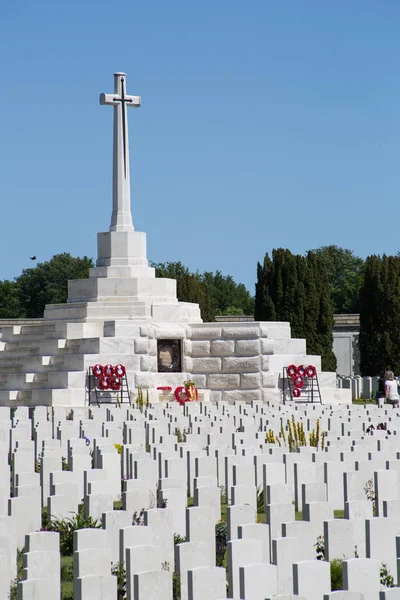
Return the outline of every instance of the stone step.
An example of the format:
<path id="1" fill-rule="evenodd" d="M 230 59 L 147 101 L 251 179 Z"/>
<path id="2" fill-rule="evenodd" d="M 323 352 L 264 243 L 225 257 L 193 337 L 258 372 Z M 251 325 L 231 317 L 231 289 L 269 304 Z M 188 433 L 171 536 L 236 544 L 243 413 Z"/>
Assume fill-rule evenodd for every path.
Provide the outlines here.
<path id="1" fill-rule="evenodd" d="M 75 390 L 65 389 L 40 389 L 17 391 L 0 391 L 0 406 L 7 406 L 11 407 L 24 406 L 83 406 L 85 401 L 85 390 L 84 388 Z"/>
<path id="2" fill-rule="evenodd" d="M 58 371 L 44 373 L 13 373 L 0 375 L 0 391 L 19 390 L 24 391 L 41 388 L 46 389 L 68 388 L 73 389 L 85 387 L 86 375 L 86 371 Z"/>

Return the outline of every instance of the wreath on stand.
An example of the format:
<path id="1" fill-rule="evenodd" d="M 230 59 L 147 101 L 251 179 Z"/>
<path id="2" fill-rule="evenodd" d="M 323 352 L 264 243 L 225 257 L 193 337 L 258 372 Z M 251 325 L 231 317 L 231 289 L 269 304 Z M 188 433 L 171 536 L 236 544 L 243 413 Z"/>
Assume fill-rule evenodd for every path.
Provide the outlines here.
<path id="1" fill-rule="evenodd" d="M 121 390 L 122 384 L 122 379 L 126 374 L 126 369 L 124 365 L 118 364 L 115 366 L 108 364 L 104 366 L 97 364 L 91 369 L 95 378 L 95 385 L 102 391 L 106 391 L 108 390 L 117 391 Z"/>
<path id="2" fill-rule="evenodd" d="M 305 382 L 305 378 L 311 379 L 316 377 L 316 368 L 312 365 L 305 366 L 303 365 L 296 366 L 292 364 L 287 367 L 287 373 L 288 377 L 292 380 L 293 385 L 292 396 L 298 399 L 301 395 L 301 390 L 303 387 Z"/>

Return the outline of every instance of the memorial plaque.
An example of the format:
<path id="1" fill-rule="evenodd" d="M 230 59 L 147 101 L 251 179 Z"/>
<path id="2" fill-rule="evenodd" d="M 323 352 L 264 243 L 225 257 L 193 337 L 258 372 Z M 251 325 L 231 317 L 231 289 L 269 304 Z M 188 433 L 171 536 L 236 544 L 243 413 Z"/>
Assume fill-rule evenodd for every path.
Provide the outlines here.
<path id="1" fill-rule="evenodd" d="M 182 372 L 181 364 L 182 366 L 181 355 L 181 340 L 177 339 L 173 340 L 162 339 L 164 340 L 157 340 L 158 372 Z"/>

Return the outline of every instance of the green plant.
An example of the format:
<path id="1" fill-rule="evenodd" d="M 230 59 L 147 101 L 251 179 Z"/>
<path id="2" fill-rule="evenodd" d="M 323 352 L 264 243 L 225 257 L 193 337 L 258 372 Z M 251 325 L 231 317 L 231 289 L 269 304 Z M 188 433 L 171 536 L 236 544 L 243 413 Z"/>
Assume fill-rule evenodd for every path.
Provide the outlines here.
<path id="1" fill-rule="evenodd" d="M 257 522 L 261 522 L 264 520 L 265 516 L 265 492 L 263 487 L 259 486 L 257 489 Z"/>
<path id="2" fill-rule="evenodd" d="M 136 406 L 140 409 L 144 408 L 143 407 L 144 402 L 143 391 L 141 387 L 139 387 L 138 390 L 138 395 L 136 401 Z"/>
<path id="3" fill-rule="evenodd" d="M 216 566 L 220 567 L 224 565 L 224 561 L 227 545 L 227 523 L 221 521 L 216 524 L 215 529 L 216 551 Z"/>
<path id="4" fill-rule="evenodd" d="M 76 530 L 91 528 L 101 528 L 101 524 L 90 516 L 86 518 L 81 513 L 77 513 L 70 518 L 58 519 L 50 518 L 45 529 L 48 531 L 55 531 L 60 533 L 60 551 L 62 556 L 71 556 L 73 553 L 73 534 Z"/>
<path id="5" fill-rule="evenodd" d="M 180 576 L 177 572 L 173 572 L 173 600 L 181 600 L 181 587 Z"/>
<path id="6" fill-rule="evenodd" d="M 35 473 L 40 473 L 41 471 L 41 462 L 38 458 L 35 462 Z"/>
<path id="7" fill-rule="evenodd" d="M 175 545 L 186 542 L 186 537 L 183 537 L 178 534 L 175 533 L 174 536 L 174 545 Z"/>
<path id="8" fill-rule="evenodd" d="M 380 584 L 386 587 L 391 588 L 395 587 L 395 584 L 394 579 L 387 567 L 387 566 L 386 562 L 381 564 L 380 573 Z"/>
<path id="9" fill-rule="evenodd" d="M 132 525 L 143 526 L 144 526 L 144 516 L 145 510 L 143 507 L 140 512 L 135 511 L 132 516 Z"/>
<path id="10" fill-rule="evenodd" d="M 18 550 L 17 555 L 17 577 L 12 581 L 10 585 L 9 600 L 18 600 L 18 591 L 17 593 L 18 586 L 18 582 L 22 580 L 23 572 L 23 554 L 24 550 Z"/>
<path id="11" fill-rule="evenodd" d="M 111 574 L 117 577 L 117 600 L 125 600 L 126 596 L 126 572 L 125 565 L 122 561 L 117 563 L 112 563 L 111 568 Z"/>
<path id="12" fill-rule="evenodd" d="M 65 471 L 69 471 L 69 468 L 68 463 L 65 457 L 62 457 L 62 470 Z"/>
<path id="13" fill-rule="evenodd" d="M 330 563 L 331 591 L 339 590 L 343 590 L 343 572 L 342 570 L 343 560 L 339 558 L 334 558 Z"/>
<path id="14" fill-rule="evenodd" d="M 325 558 L 325 554 L 324 537 L 320 535 L 320 536 L 317 537 L 317 540 L 314 546 L 316 549 L 316 559 L 319 560 L 324 560 Z"/>

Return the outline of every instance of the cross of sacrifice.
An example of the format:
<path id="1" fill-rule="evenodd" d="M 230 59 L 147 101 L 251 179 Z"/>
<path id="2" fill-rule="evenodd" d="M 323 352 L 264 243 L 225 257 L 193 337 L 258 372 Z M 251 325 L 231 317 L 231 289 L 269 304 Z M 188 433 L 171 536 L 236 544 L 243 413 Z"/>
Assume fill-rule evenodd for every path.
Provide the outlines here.
<path id="1" fill-rule="evenodd" d="M 113 210 L 111 222 L 110 231 L 127 231 L 133 229 L 132 220 L 130 209 L 130 192 L 129 159 L 128 124 L 127 120 L 126 107 L 140 107 L 142 99 L 138 96 L 131 96 L 126 94 L 126 73 L 114 73 L 114 94 L 100 94 L 100 105 L 110 105 L 114 107 L 113 162 Z"/>

